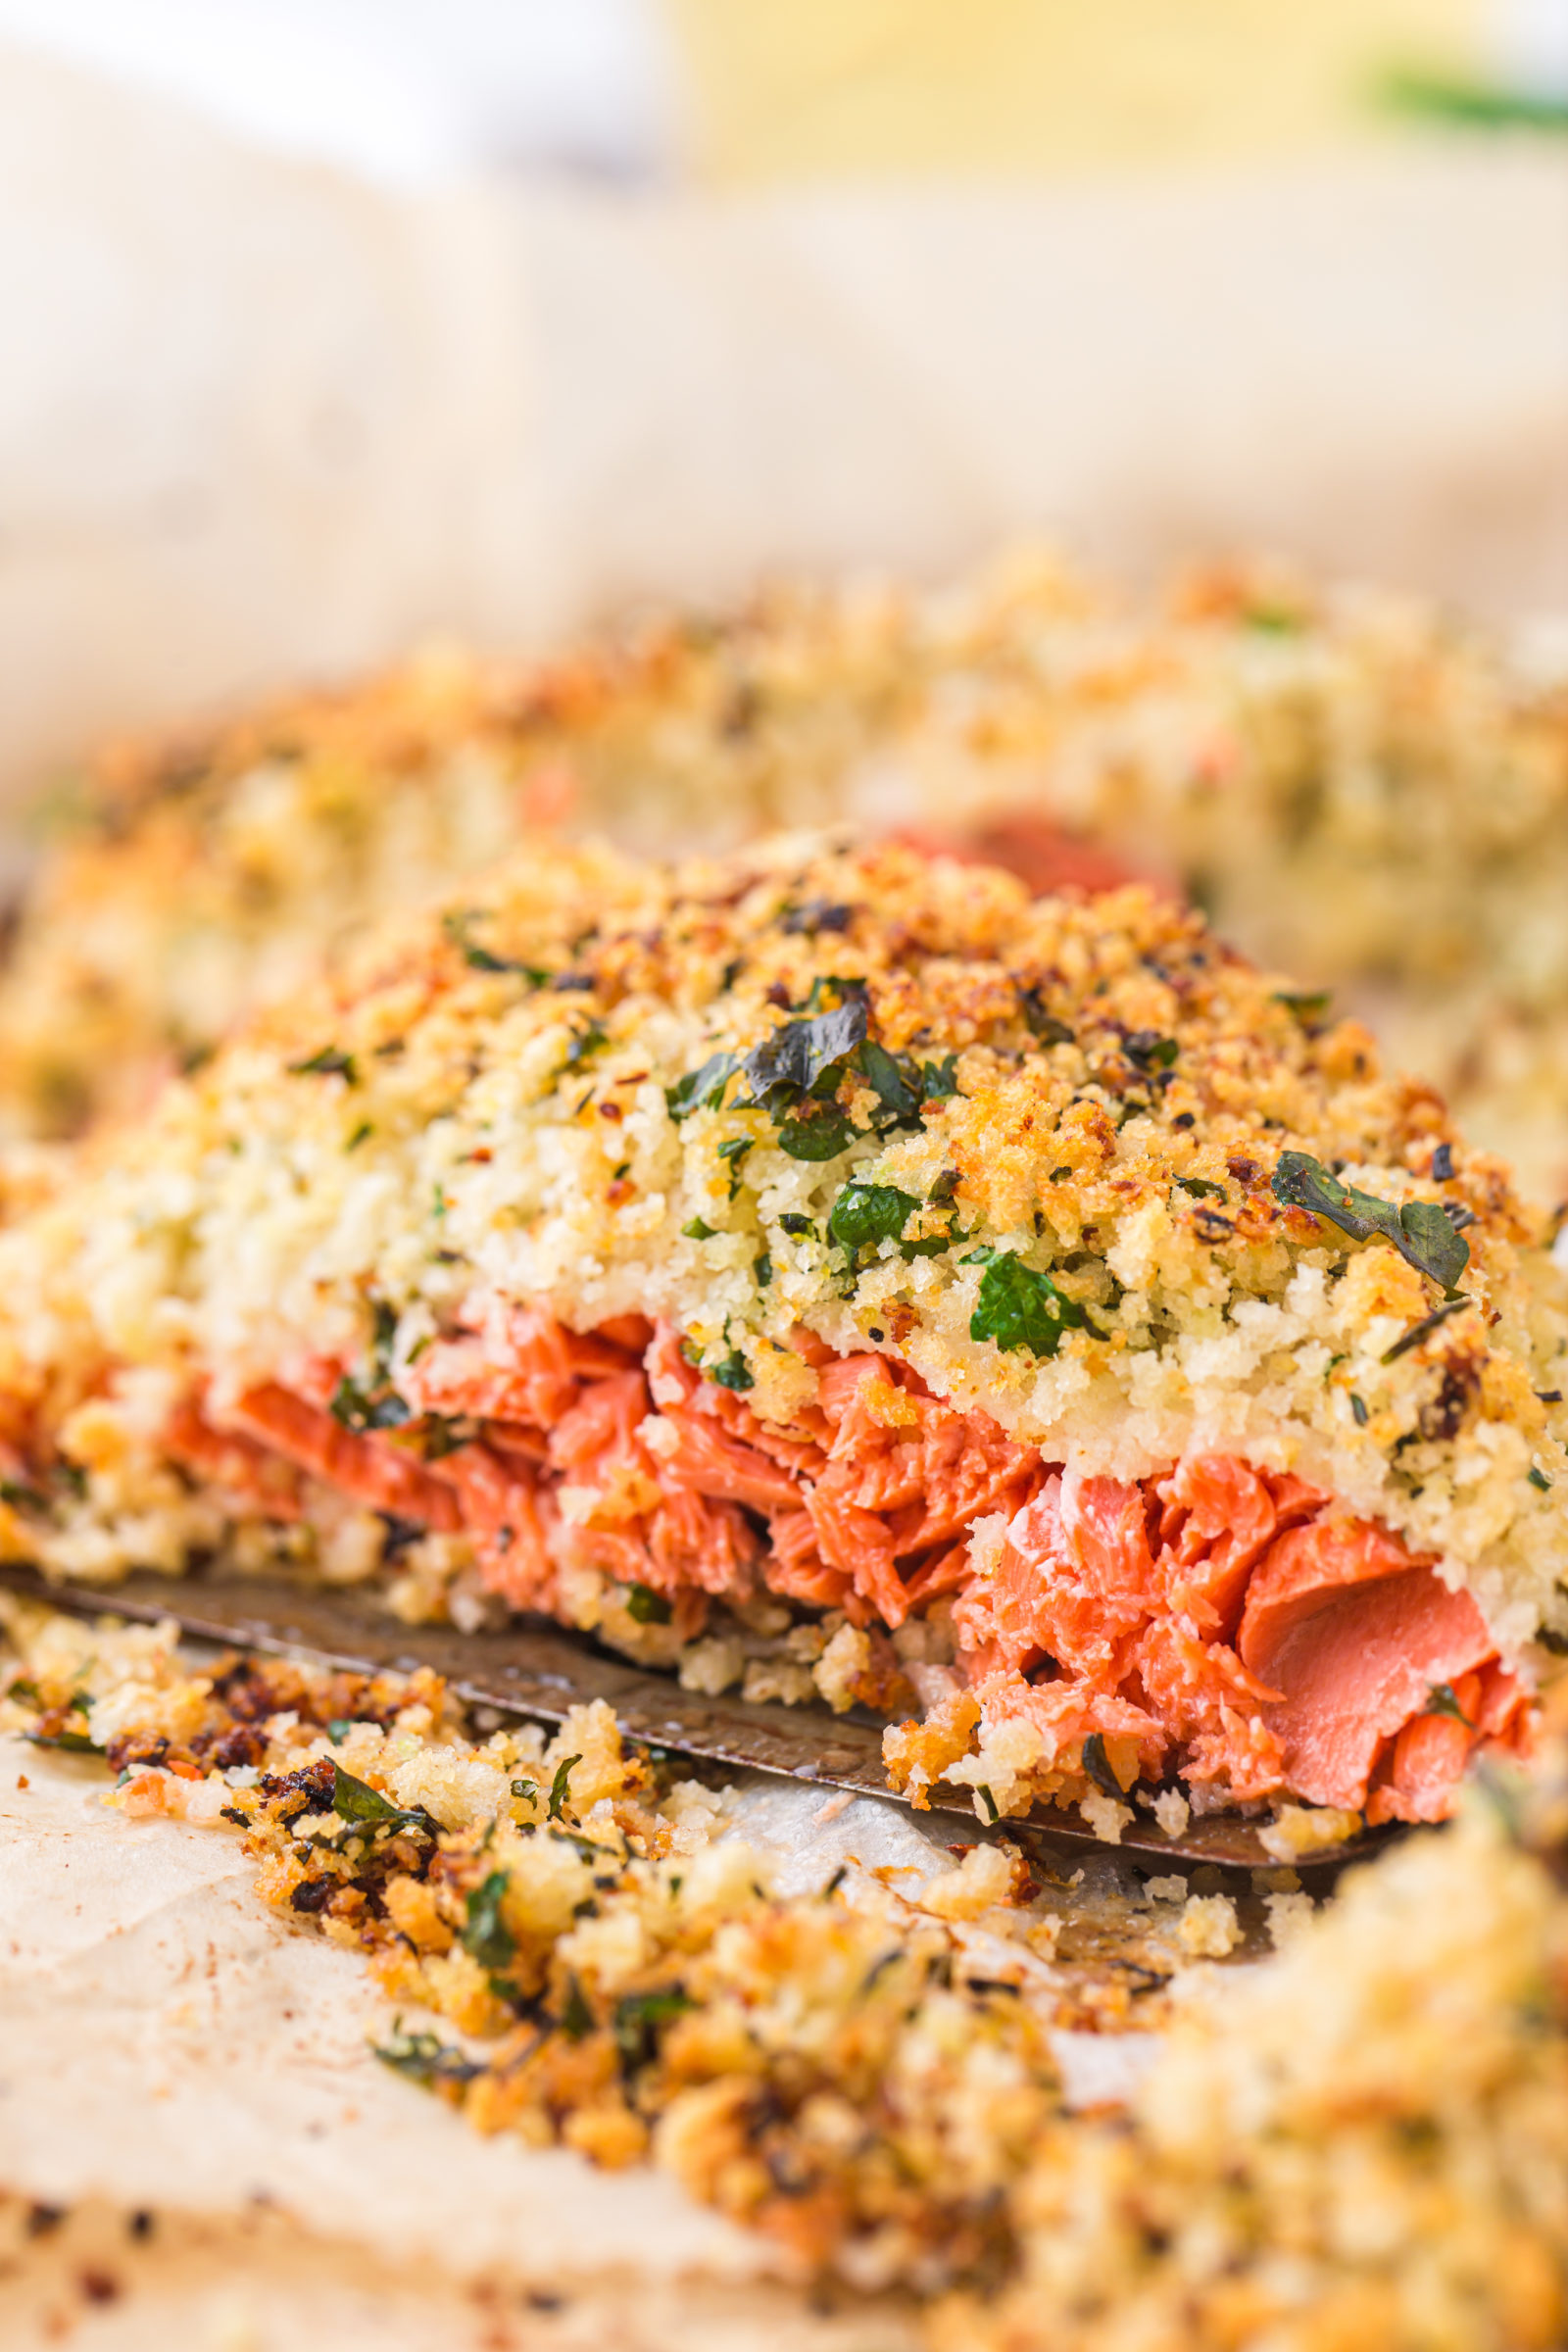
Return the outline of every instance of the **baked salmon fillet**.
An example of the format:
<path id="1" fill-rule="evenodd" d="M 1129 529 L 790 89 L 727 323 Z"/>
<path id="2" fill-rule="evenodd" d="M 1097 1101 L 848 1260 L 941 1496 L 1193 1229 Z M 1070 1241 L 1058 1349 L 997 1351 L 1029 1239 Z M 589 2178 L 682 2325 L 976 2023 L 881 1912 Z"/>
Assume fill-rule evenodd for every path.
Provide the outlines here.
<path id="1" fill-rule="evenodd" d="M 1113 1837 L 1140 1801 L 1179 1829 L 1190 1807 L 1318 1808 L 1304 1841 L 1348 1822 L 1442 1818 L 1473 1754 L 1529 1741 L 1533 1655 L 1568 1632 L 1568 1291 L 1499 1165 L 1465 1151 L 1429 1087 L 1380 1074 L 1366 1033 L 1227 951 L 1197 914 L 1140 889 L 1032 899 L 1012 876 L 894 846 L 777 835 L 724 860 L 660 868 L 594 848 L 528 853 L 459 904 L 379 932 L 329 980 L 257 1020 L 137 1124 L 97 1138 L 58 1196 L 0 1235 L 0 1538 L 8 1554 L 77 1579 L 209 1563 L 381 1583 L 393 1607 L 482 1631 L 507 1610 L 547 1612 L 705 1688 L 878 1707 L 895 1784 L 968 1786 L 984 1819 L 1069 1803 Z"/>

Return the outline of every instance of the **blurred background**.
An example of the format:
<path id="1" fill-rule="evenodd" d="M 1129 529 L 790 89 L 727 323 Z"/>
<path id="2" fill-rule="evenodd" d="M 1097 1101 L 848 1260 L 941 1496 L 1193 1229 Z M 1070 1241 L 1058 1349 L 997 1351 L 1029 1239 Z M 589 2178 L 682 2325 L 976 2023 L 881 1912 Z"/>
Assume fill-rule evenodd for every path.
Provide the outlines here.
<path id="1" fill-rule="evenodd" d="M 938 577 L 1021 535 L 1042 536 L 1134 583 L 1197 556 L 1243 547 L 1412 586 L 1501 615 L 1568 607 L 1568 0 L 0 0 L 0 791 L 14 801 L 102 734 L 387 659 L 434 632 L 516 648 L 650 598 L 729 599 L 768 572 L 874 567 Z"/>

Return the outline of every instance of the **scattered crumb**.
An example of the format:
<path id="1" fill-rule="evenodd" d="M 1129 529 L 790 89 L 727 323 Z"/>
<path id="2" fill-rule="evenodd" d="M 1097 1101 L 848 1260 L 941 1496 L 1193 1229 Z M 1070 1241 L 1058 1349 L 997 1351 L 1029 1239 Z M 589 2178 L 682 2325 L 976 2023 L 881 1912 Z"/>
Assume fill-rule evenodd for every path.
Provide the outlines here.
<path id="1" fill-rule="evenodd" d="M 1190 1891 L 1186 1879 L 1177 1873 L 1168 1876 L 1152 1878 L 1146 1883 L 1144 1891 L 1151 1900 L 1157 1902 L 1176 1903 L 1185 1902 Z"/>
<path id="2" fill-rule="evenodd" d="M 1153 1800 L 1152 1810 L 1159 1828 L 1172 1838 L 1185 1836 L 1191 1821 L 1191 1806 L 1186 1796 L 1178 1789 L 1162 1790 Z"/>
<path id="3" fill-rule="evenodd" d="M 1259 1843 L 1278 1863 L 1287 1864 L 1341 1843 L 1359 1833 L 1364 1825 L 1360 1813 L 1334 1807 L 1301 1807 L 1288 1804 L 1281 1807 L 1275 1821 L 1258 1830 Z"/>
<path id="4" fill-rule="evenodd" d="M 1241 1940 L 1241 1931 L 1234 1903 L 1226 1894 L 1189 1896 L 1178 1930 L 1178 1936 L 1184 1948 L 1196 1958 L 1225 1958 Z"/>
<path id="5" fill-rule="evenodd" d="M 1079 1802 L 1079 1812 L 1097 1838 L 1108 1844 L 1119 1845 L 1124 1830 L 1136 1819 L 1133 1809 L 1097 1790 L 1091 1790 Z"/>
<path id="6" fill-rule="evenodd" d="M 918 1907 L 927 1914 L 950 1921 L 977 1919 L 986 1911 L 1010 1899 L 1018 1868 L 1016 1857 L 1002 1845 L 978 1844 L 969 1848 L 956 1871 L 942 1873 L 926 1882 L 915 1898 Z"/>
<path id="7" fill-rule="evenodd" d="M 1301 1890 L 1269 1893 L 1264 1900 L 1270 1937 L 1276 1949 L 1283 1949 L 1296 1938 L 1308 1921 L 1313 1917 L 1316 1907 L 1311 1896 Z"/>

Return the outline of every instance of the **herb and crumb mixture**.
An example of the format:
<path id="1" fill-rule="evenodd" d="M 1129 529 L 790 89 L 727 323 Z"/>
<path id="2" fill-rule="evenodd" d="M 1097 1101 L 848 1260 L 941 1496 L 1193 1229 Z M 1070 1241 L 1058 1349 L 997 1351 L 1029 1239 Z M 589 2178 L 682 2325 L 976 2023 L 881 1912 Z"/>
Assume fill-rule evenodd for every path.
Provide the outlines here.
<path id="1" fill-rule="evenodd" d="M 1568 2319 L 1568 1908 L 1556 1874 L 1568 1823 L 1568 1755 L 1553 1741 L 1533 1781 L 1494 1780 L 1447 1830 L 1423 1835 L 1350 1875 L 1319 1915 L 1281 1871 L 1263 1893 L 1278 1952 L 1250 1967 L 1175 1969 L 1235 1951 L 1256 1901 L 1155 1879 L 1119 1904 L 1098 1950 L 1068 1885 L 1041 1886 L 1006 1843 L 978 1844 L 919 1886 L 851 1866 L 805 1895 L 775 1892 L 771 1857 L 726 1834 L 724 1799 L 623 1747 L 605 1710 L 579 1710 L 559 1733 L 468 1734 L 434 1678 L 361 1677 L 230 1657 L 193 1674 L 161 1632 L 95 1629 L 14 1604 L 7 1721 L 40 1742 L 103 1754 L 120 1779 L 107 1800 L 136 1818 L 169 1815 L 241 1834 L 282 1919 L 363 1951 L 390 1997 L 378 2057 L 489 2131 L 512 2129 L 612 2167 L 647 2162 L 858 2289 L 913 2291 L 935 2352 L 1103 2352 L 1113 2344 L 1322 2352 L 1351 2344 L 1550 2352 Z M 1159 2035 L 1142 2079 L 1123 2073 L 1109 2112 L 1068 2103 L 1060 2031 L 1131 2026 Z"/>
<path id="2" fill-rule="evenodd" d="M 159 1077 L 208 1054 L 243 1014 L 296 988 L 327 948 L 385 911 L 487 877 L 530 822 L 560 818 L 646 853 L 733 846 L 774 825 L 851 821 L 962 838 L 1044 888 L 1068 878 L 1100 885 L 1120 866 L 1179 888 L 1253 956 L 1373 1000 L 1396 1059 L 1445 1084 L 1476 1133 L 1526 1170 L 1532 1190 L 1560 1191 L 1568 1166 L 1563 1030 L 1568 974 L 1559 910 L 1568 885 L 1568 693 L 1541 634 L 1500 640 L 1389 593 L 1328 591 L 1255 567 L 1196 575 L 1153 611 L 1130 609 L 1048 560 L 1017 558 L 935 594 L 797 584 L 723 615 L 665 614 L 525 665 L 433 653 L 345 692 L 294 696 L 159 743 L 107 746 L 41 865 L 0 978 L 0 1134 L 54 1135 L 142 1103 Z"/>
<path id="3" fill-rule="evenodd" d="M 141 1123 L 89 1146 L 57 1200 L 0 1233 L 0 1543 L 57 1575 L 226 1562 L 382 1585 L 397 1607 L 477 1628 L 506 1607 L 543 1610 L 715 1689 L 925 1709 L 936 1729 L 892 1760 L 909 1787 L 967 1777 L 986 1819 L 1045 1799 L 1089 1804 L 1109 1836 L 1133 1785 L 1225 1803 L 1303 1798 L 1339 1817 L 1440 1817 L 1470 1753 L 1524 1738 L 1530 1642 L 1567 1630 L 1568 1289 L 1497 1165 L 1464 1149 L 1430 1089 L 1380 1075 L 1366 1036 L 1224 949 L 1197 916 L 1143 891 L 1032 900 L 1005 874 L 902 849 L 786 835 L 715 863 L 643 867 L 599 849 L 525 857 L 472 899 L 375 935 L 342 974 L 253 1025 Z M 1306 1604 L 1361 1612 L 1351 1652 L 1377 1662 L 1359 1701 L 1290 1681 Z M 1354 1740 L 1324 1743 L 1324 1707 L 1357 1716 Z"/>

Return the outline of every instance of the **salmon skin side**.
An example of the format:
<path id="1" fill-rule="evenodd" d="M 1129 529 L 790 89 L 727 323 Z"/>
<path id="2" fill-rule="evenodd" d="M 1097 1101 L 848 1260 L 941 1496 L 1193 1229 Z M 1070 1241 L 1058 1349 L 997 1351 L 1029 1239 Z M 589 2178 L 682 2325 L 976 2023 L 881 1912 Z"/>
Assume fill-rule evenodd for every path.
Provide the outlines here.
<path id="1" fill-rule="evenodd" d="M 571 1620 L 570 1581 L 586 1568 L 642 1592 L 687 1641 L 701 1634 L 713 1603 L 769 1592 L 812 1610 L 840 1612 L 873 1661 L 850 1691 L 886 1711 L 902 1685 L 895 1635 L 936 1613 L 952 1630 L 952 1665 L 923 1667 L 921 1697 L 971 1744 L 1022 1759 L 1019 1801 L 1184 1783 L 1207 1804 L 1287 1799 L 1363 1812 L 1369 1824 L 1443 1820 L 1473 1754 L 1529 1742 L 1531 1698 L 1501 1658 L 1476 1603 L 1386 1530 L 1348 1514 L 1324 1491 L 1228 1455 L 1197 1454 L 1138 1483 L 1070 1475 L 979 1410 L 957 1411 L 897 1358 L 875 1352 L 835 1358 L 813 1341 L 818 1396 L 781 1428 L 685 1360 L 677 1332 L 631 1315 L 580 1336 L 541 1309 L 488 1304 L 408 1367 L 400 1388 L 411 1417 L 392 1429 L 347 1429 L 329 1406 L 340 1368 L 322 1366 L 312 1396 L 265 1382 L 220 1414 L 187 1398 L 165 1432 L 172 1458 L 265 1518 L 297 1516 L 322 1485 L 401 1524 L 466 1537 L 485 1585 L 512 1606 Z"/>

